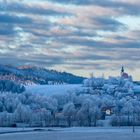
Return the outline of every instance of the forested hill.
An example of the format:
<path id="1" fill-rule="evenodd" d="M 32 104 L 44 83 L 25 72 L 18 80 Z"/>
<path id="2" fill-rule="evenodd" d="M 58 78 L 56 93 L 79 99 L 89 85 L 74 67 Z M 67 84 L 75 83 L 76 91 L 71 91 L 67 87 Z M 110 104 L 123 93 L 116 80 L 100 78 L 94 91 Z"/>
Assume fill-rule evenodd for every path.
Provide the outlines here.
<path id="1" fill-rule="evenodd" d="M 84 79 L 84 77 L 76 76 L 72 74 L 65 72 L 60 72 L 53 70 L 49 70 L 47 69 L 34 66 L 26 66 L 16 67 L 9 65 L 0 65 L 0 80 L 7 80 L 16 81 L 18 83 L 29 84 L 27 83 L 43 84 L 47 84 L 51 81 L 52 82 L 58 83 L 62 83 L 77 84 L 82 83 L 82 82 Z"/>

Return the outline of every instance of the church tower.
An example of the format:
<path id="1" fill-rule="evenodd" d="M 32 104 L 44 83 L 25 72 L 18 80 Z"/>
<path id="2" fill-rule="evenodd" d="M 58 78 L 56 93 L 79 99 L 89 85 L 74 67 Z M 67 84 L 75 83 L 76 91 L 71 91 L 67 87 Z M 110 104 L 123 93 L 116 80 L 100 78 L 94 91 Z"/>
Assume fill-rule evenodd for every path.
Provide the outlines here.
<path id="1" fill-rule="evenodd" d="M 128 75 L 129 74 L 124 71 L 124 67 L 122 65 L 121 72 L 121 78 L 127 79 L 131 77 Z"/>
<path id="2" fill-rule="evenodd" d="M 124 72 L 124 67 L 122 65 L 121 72 L 121 78 L 123 76 Z"/>

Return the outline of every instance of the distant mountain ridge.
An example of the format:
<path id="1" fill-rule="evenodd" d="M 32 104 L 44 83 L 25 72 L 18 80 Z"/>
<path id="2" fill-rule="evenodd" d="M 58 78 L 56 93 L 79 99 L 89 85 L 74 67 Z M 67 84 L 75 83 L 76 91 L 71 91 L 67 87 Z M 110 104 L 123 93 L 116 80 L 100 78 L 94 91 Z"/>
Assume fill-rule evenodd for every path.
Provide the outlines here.
<path id="1" fill-rule="evenodd" d="M 86 78 L 78 76 L 65 72 L 59 72 L 55 70 L 48 70 L 48 69 L 35 66 L 25 66 L 15 67 L 11 65 L 0 65 L 0 80 L 9 80 L 24 84 L 48 84 L 49 82 L 60 83 L 77 84 L 82 83 L 82 81 Z"/>

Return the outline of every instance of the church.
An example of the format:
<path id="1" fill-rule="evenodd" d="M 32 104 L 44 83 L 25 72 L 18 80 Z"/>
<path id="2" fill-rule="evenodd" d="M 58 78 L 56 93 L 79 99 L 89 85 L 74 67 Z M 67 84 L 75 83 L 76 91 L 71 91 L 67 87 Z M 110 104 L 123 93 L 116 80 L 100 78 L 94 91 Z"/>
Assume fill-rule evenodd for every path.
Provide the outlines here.
<path id="1" fill-rule="evenodd" d="M 129 74 L 124 71 L 124 67 L 122 67 L 121 70 L 121 78 L 126 79 L 132 80 L 132 76 L 131 75 L 127 75 Z"/>
<path id="2" fill-rule="evenodd" d="M 127 75 L 129 74 L 124 71 L 124 67 L 122 67 L 121 70 L 121 78 L 131 80 L 132 82 L 132 76 L 131 75 Z M 134 89 L 134 95 L 139 96 L 140 98 L 140 85 L 133 82 L 134 84 L 133 91 Z"/>

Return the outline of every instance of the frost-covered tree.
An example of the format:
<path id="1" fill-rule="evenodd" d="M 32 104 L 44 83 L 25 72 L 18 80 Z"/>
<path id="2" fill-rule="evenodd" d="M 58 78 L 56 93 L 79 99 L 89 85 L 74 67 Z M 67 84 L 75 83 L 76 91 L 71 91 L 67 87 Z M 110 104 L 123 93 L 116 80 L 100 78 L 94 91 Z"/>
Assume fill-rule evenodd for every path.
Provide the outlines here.
<path id="1" fill-rule="evenodd" d="M 0 80 L 0 92 L 10 92 L 17 93 L 21 93 L 25 91 L 25 87 L 22 85 L 21 85 L 9 80 Z"/>
<path id="2" fill-rule="evenodd" d="M 103 78 L 90 78 L 85 80 L 84 79 L 83 85 L 86 87 L 92 87 L 92 89 L 101 89 L 103 87 L 104 83 L 105 82 Z"/>
<path id="3" fill-rule="evenodd" d="M 134 107 L 131 101 L 132 100 L 128 101 L 124 104 L 124 105 L 122 109 L 122 114 L 123 112 L 126 116 L 127 114 L 127 124 L 128 126 L 131 125 L 132 121 L 132 116 L 134 112 Z"/>
<path id="4" fill-rule="evenodd" d="M 66 117 L 69 128 L 71 126 L 72 122 L 74 119 L 76 111 L 74 104 L 71 102 L 67 103 L 65 106 L 64 104 L 63 113 L 65 117 Z"/>
<path id="5" fill-rule="evenodd" d="M 100 113 L 99 105 L 98 102 L 97 102 L 91 98 L 92 99 L 88 98 L 86 99 L 84 100 L 86 101 L 83 101 L 82 107 L 81 107 L 79 111 L 78 111 L 76 116 L 80 125 L 82 125 L 82 122 L 84 126 L 85 125 L 91 126 L 91 123 L 94 122 L 94 126 L 96 126 L 97 122 L 97 119 Z"/>
<path id="6" fill-rule="evenodd" d="M 15 117 L 17 122 L 23 122 L 27 123 L 30 122 L 30 117 L 32 112 L 29 106 L 27 105 L 19 104 L 16 109 L 14 113 Z"/>

